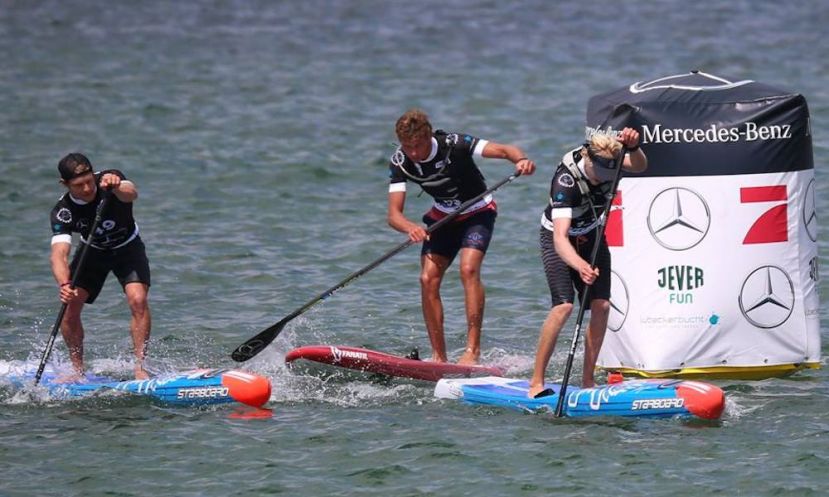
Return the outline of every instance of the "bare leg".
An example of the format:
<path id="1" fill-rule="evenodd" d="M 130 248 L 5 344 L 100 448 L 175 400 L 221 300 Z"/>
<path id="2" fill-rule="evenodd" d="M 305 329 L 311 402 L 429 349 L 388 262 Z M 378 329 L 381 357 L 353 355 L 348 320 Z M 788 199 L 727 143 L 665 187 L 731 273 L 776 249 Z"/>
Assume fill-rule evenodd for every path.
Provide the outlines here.
<path id="1" fill-rule="evenodd" d="M 420 277 L 421 288 L 422 310 L 432 349 L 432 360 L 436 362 L 447 362 L 444 332 L 444 319 L 443 308 L 440 293 L 440 288 L 444 274 L 450 262 L 444 257 L 433 254 L 427 254 L 421 258 L 422 269 Z"/>
<path id="2" fill-rule="evenodd" d="M 147 298 L 148 288 L 145 284 L 137 282 L 129 283 L 124 287 L 129 307 L 132 315 L 130 329 L 134 349 L 135 361 L 134 373 L 136 379 L 148 379 L 149 375 L 144 368 L 144 362 L 146 351 L 147 343 L 150 337 L 151 325 L 151 316 Z"/>
<path id="3" fill-rule="evenodd" d="M 596 299 L 591 301 L 591 315 L 588 327 L 588 332 L 586 337 L 582 387 L 587 388 L 595 386 L 594 377 L 594 370 L 606 331 L 610 308 L 609 301 Z"/>
<path id="4" fill-rule="evenodd" d="M 460 276 L 464 290 L 467 325 L 467 341 L 466 348 L 458 363 L 464 365 L 474 365 L 478 363 L 480 356 L 480 344 L 482 329 L 482 323 L 485 305 L 485 290 L 480 277 L 482 263 L 485 253 L 479 250 L 470 248 L 463 248 L 460 252 Z"/>
<path id="5" fill-rule="evenodd" d="M 529 387 L 528 396 L 532 398 L 539 393 L 544 390 L 544 380 L 545 372 L 554 349 L 560 331 L 572 313 L 573 307 L 573 303 L 564 303 L 555 306 L 551 309 L 541 328 L 534 365 L 533 375 L 529 383 Z"/>
<path id="6" fill-rule="evenodd" d="M 80 379 L 84 373 L 83 349 L 84 334 L 84 330 L 81 319 L 81 313 L 85 302 L 89 295 L 87 291 L 82 288 L 77 288 L 77 296 L 68 303 L 61 325 L 61 330 L 64 342 L 66 344 L 74 371 L 73 375 L 60 379 L 60 381 L 72 381 Z"/>

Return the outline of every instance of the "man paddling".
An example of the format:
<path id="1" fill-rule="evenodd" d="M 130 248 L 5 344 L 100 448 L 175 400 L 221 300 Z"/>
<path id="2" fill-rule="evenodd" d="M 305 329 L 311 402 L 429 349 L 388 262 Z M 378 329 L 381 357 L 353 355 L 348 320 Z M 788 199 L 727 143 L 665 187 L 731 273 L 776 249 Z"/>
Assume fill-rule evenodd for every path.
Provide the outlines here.
<path id="1" fill-rule="evenodd" d="M 552 307 L 541 328 L 533 372 L 528 395 L 533 398 L 544 390 L 544 374 L 560 331 L 573 310 L 575 287 L 580 295 L 589 287 L 589 308 L 591 312 L 586 339 L 582 383 L 583 388 L 594 386 L 594 369 L 606 330 L 610 306 L 610 287 L 611 261 L 606 239 L 597 240 L 597 231 L 607 196 L 616 193 L 611 191 L 616 175 L 615 167 L 621 154 L 627 151 L 621 169 L 632 172 L 643 172 L 647 167 L 647 158 L 639 146 L 639 133 L 633 128 L 624 128 L 617 138 L 596 132 L 588 142 L 564 155 L 552 178 L 549 201 L 541 219 L 540 241 L 543 264 L 552 300 Z M 594 243 L 600 243 L 595 261 L 590 261 Z"/>
<path id="2" fill-rule="evenodd" d="M 133 216 L 133 203 L 138 195 L 135 185 L 118 170 L 111 169 L 95 173 L 88 158 L 79 153 L 70 153 L 59 162 L 60 181 L 68 191 L 60 198 L 51 213 L 52 240 L 50 261 L 53 275 L 59 287 L 59 298 L 67 307 L 61 326 L 61 332 L 68 349 L 75 375 L 80 378 L 84 373 L 83 350 L 84 331 L 80 316 L 85 303 L 94 303 L 110 271 L 116 275 L 125 293 L 132 316 L 130 328 L 135 356 L 134 374 L 136 379 L 147 379 L 149 375 L 144 367 L 145 352 L 151 329 L 151 319 L 148 301 L 148 291 L 150 284 L 150 270 L 143 243 Z M 79 233 L 82 243 L 91 243 L 81 271 L 77 276 L 75 289 L 70 285 L 81 250 L 77 250 L 71 266 L 68 261 L 71 249 L 73 232 Z M 106 193 L 111 195 L 96 233 L 89 235 L 97 207 Z"/>
<path id="3" fill-rule="evenodd" d="M 452 212 L 464 202 L 486 191 L 484 177 L 474 161 L 475 157 L 506 159 L 513 163 L 517 173 L 530 175 L 535 171 L 535 165 L 518 146 L 497 143 L 461 133 L 450 133 L 440 130 L 434 130 L 426 114 L 418 109 L 410 109 L 397 120 L 395 131 L 401 144 L 390 160 L 390 182 L 388 198 L 388 224 L 397 231 L 407 234 L 413 242 L 422 242 L 420 274 L 422 309 L 432 348 L 432 361 L 447 362 L 444 334 L 444 318 L 440 289 L 444 274 L 456 255 L 460 252 L 460 275 L 464 290 L 467 325 L 467 344 L 458 364 L 470 365 L 477 364 L 480 354 L 480 343 L 485 297 L 485 292 L 480 276 L 481 265 L 492 236 L 496 215 L 496 205 L 490 194 L 467 209 L 453 221 L 429 235 L 425 229 Z M 426 227 L 410 220 L 403 214 L 406 195 L 406 185 L 410 180 L 435 199 L 433 207 L 422 217 Z"/>

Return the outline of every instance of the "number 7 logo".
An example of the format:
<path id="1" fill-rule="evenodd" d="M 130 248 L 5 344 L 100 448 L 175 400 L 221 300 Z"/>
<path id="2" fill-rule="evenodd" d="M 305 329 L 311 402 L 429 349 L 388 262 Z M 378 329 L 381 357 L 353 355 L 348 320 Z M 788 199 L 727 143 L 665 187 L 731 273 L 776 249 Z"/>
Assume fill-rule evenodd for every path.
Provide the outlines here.
<path id="1" fill-rule="evenodd" d="M 740 203 L 769 202 L 784 202 L 780 205 L 777 205 L 771 208 L 758 217 L 746 234 L 742 244 L 752 244 L 782 242 L 788 241 L 788 219 L 787 202 L 788 198 L 786 185 L 777 186 L 747 187 L 740 189 Z"/>
<path id="2" fill-rule="evenodd" d="M 606 227 L 605 236 L 608 246 L 624 246 L 624 231 L 622 213 L 623 213 L 622 198 L 622 192 L 619 190 L 612 201 Z"/>

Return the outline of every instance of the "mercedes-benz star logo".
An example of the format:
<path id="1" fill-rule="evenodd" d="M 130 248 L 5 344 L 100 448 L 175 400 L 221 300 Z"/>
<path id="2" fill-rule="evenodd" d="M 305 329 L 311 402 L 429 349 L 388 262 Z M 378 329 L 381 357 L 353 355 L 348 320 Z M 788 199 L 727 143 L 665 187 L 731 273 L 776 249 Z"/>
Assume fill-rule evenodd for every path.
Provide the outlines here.
<path id="1" fill-rule="evenodd" d="M 613 332 L 618 332 L 622 327 L 626 319 L 629 309 L 629 294 L 627 286 L 621 276 L 615 271 L 611 270 L 611 286 L 610 311 L 608 321 L 608 328 Z"/>
<path id="2" fill-rule="evenodd" d="M 809 183 L 805 191 L 802 215 L 803 221 L 807 234 L 812 241 L 817 241 L 817 222 L 815 198 L 815 181 L 813 178 Z"/>
<path id="3" fill-rule="evenodd" d="M 744 317 L 753 325 L 765 329 L 770 329 L 780 326 L 789 318 L 793 311 L 795 296 L 792 280 L 784 270 L 778 266 L 766 265 L 757 268 L 747 276 L 742 286 L 739 297 L 739 306 Z"/>
<path id="4" fill-rule="evenodd" d="M 681 187 L 673 187 L 664 190 L 655 196 L 650 206 L 647 220 L 649 231 L 657 242 L 662 246 L 670 250 L 680 251 L 689 249 L 700 243 L 706 235 L 710 226 L 710 211 L 708 205 L 701 195 L 687 188 Z"/>

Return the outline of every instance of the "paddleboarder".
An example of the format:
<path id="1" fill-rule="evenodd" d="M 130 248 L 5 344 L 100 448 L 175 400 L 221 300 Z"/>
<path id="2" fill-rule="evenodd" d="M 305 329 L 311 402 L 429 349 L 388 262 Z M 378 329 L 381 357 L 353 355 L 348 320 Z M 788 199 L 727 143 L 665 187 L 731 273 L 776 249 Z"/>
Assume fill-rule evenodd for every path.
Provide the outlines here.
<path id="1" fill-rule="evenodd" d="M 541 217 L 540 241 L 542 261 L 553 304 L 541 328 L 528 396 L 533 397 L 544 391 L 544 374 L 554 348 L 559 332 L 572 313 L 575 289 L 581 295 L 589 285 L 589 308 L 591 312 L 586 336 L 582 388 L 594 386 L 594 369 L 606 330 L 610 306 L 611 259 L 606 240 L 602 235 L 595 261 L 590 261 L 602 213 L 616 178 L 616 165 L 621 154 L 625 153 L 622 169 L 633 173 L 642 172 L 647 168 L 647 158 L 639 146 L 640 135 L 635 129 L 626 127 L 616 137 L 603 133 L 595 133 L 588 142 L 566 153 L 557 168 L 551 182 L 549 202 Z"/>
<path id="2" fill-rule="evenodd" d="M 84 372 L 83 351 L 84 330 L 81 320 L 81 314 L 85 303 L 94 303 L 109 273 L 113 271 L 123 288 L 132 316 L 130 327 L 135 356 L 134 373 L 136 379 L 148 379 L 149 375 L 144 367 L 144 359 L 151 328 L 151 318 L 148 300 L 150 281 L 150 269 L 143 242 L 133 216 L 133 203 L 139 195 L 134 183 L 128 180 L 121 171 L 112 169 L 95 172 L 88 158 L 80 153 L 70 153 L 59 161 L 60 182 L 67 190 L 51 211 L 51 269 L 59 288 L 59 297 L 66 309 L 61 325 L 61 332 L 68 349 L 75 376 L 66 380 L 81 378 Z M 70 265 L 69 260 L 73 231 L 80 234 L 81 244 L 90 242 L 90 231 L 97 207 L 105 194 L 111 194 L 96 233 L 92 234 L 88 254 L 72 288 L 72 281 L 81 251 L 79 247 Z"/>
<path id="3" fill-rule="evenodd" d="M 460 276 L 464 291 L 467 326 L 467 341 L 465 350 L 458 362 L 464 365 L 477 364 L 480 354 L 480 340 L 486 292 L 480 278 L 481 266 L 492 236 L 497 212 L 492 196 L 488 195 L 468 208 L 450 223 L 430 234 L 425 229 L 453 212 L 465 201 L 473 198 L 487 189 L 483 175 L 473 159 L 482 157 L 505 159 L 514 164 L 516 173 L 530 175 L 535 171 L 535 165 L 518 146 L 490 141 L 466 134 L 434 130 L 427 115 L 421 109 L 410 109 L 397 120 L 395 129 L 400 145 L 390 160 L 390 181 L 388 197 L 388 224 L 397 231 L 407 234 L 412 242 L 422 242 L 420 275 L 422 310 L 432 349 L 432 361 L 447 362 L 444 334 L 444 313 L 440 293 L 440 287 L 445 273 L 455 257 L 460 253 Z M 432 207 L 422 218 L 424 225 L 409 219 L 403 214 L 408 182 L 414 183 L 434 199 Z"/>

